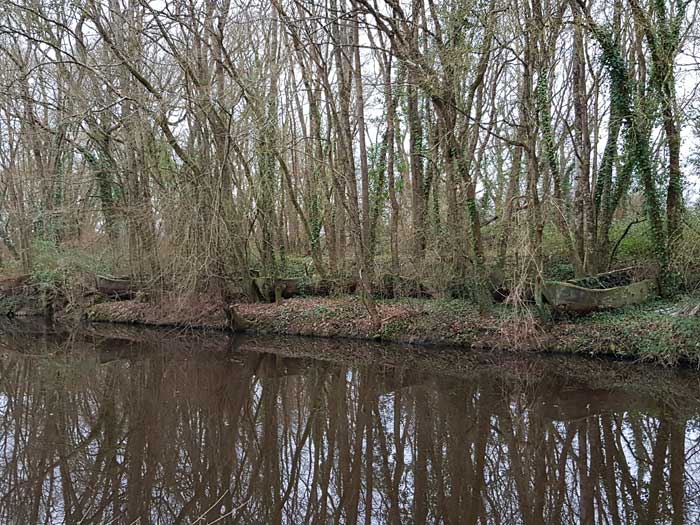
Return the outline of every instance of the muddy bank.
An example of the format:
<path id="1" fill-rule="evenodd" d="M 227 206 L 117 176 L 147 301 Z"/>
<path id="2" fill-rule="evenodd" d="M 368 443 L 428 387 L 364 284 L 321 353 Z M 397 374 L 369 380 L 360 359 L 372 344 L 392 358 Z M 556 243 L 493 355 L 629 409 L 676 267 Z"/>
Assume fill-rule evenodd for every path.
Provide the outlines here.
<path id="1" fill-rule="evenodd" d="M 228 329 L 228 324 L 224 309 L 220 305 L 202 298 L 172 298 L 174 299 L 155 302 L 135 300 L 118 301 L 99 303 L 86 309 L 86 319 L 90 321 L 120 323 L 153 326 L 199 328 L 222 330 Z"/>
<path id="2" fill-rule="evenodd" d="M 413 300 L 380 302 L 378 308 L 382 322 L 379 330 L 374 330 L 362 305 L 356 298 L 294 298 L 279 304 L 235 304 L 234 309 L 247 323 L 248 331 L 253 333 L 375 340 L 435 346 L 446 346 L 485 350 L 507 350 L 551 352 L 647 360 L 666 365 L 700 365 L 700 318 L 685 314 L 698 299 L 684 298 L 675 302 L 657 301 L 642 305 L 576 318 L 544 322 L 518 314 L 508 307 L 500 306 L 484 316 L 471 304 L 461 301 Z M 134 301 L 109 302 L 92 306 L 87 312 L 87 319 L 96 322 L 113 322 L 148 325 L 227 329 L 229 322 L 225 310 L 202 299 L 178 300 L 156 304 Z"/>

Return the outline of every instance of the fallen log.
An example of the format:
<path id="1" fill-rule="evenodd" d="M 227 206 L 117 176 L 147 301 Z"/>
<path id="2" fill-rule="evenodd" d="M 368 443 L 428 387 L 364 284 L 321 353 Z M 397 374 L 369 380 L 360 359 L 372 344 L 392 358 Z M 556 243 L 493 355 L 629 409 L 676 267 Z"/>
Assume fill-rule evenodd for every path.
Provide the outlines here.
<path id="1" fill-rule="evenodd" d="M 134 298 L 141 288 L 128 277 L 116 277 L 100 275 L 95 275 L 95 288 L 98 294 L 110 299 L 123 300 L 129 300 Z"/>
<path id="2" fill-rule="evenodd" d="M 353 294 L 357 291 L 358 285 L 357 280 L 351 279 L 332 280 L 328 279 L 323 279 L 318 281 L 313 281 L 304 285 L 299 287 L 300 295 L 313 296 L 321 296 L 340 295 Z"/>
<path id="3" fill-rule="evenodd" d="M 293 279 L 276 279 L 274 280 L 262 278 L 257 278 L 253 280 L 256 293 L 262 301 L 274 302 L 282 298 L 287 299 L 296 296 L 300 294 L 298 282 Z"/>

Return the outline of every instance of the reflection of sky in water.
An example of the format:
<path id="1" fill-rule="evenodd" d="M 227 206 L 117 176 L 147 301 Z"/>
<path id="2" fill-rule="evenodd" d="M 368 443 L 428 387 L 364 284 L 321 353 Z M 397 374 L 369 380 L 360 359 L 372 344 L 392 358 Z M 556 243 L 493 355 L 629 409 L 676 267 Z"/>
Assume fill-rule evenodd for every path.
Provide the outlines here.
<path id="1" fill-rule="evenodd" d="M 628 410 L 618 397 L 574 383 L 563 392 L 566 375 L 549 385 L 552 375 L 547 367 L 525 378 L 477 368 L 458 377 L 374 365 L 359 366 L 238 351 L 223 360 L 223 351 L 193 353 L 164 340 L 144 345 L 143 356 L 107 362 L 64 359 L 58 368 L 51 360 L 9 356 L 0 362 L 0 523 L 168 523 L 253 522 L 303 523 L 311 520 L 364 522 L 368 504 L 372 505 L 371 523 L 413 521 L 422 507 L 428 521 L 468 521 L 472 517 L 512 524 L 524 521 L 523 512 L 536 512 L 538 498 L 545 523 L 560 513 L 563 524 L 578 520 L 587 500 L 593 503 L 596 521 L 611 519 L 613 496 L 622 522 L 637 522 L 648 513 L 649 500 L 658 499 L 657 523 L 671 522 L 680 489 L 687 523 L 700 521 L 700 426 L 697 397 L 687 397 L 689 392 L 699 392 L 700 378 L 688 374 L 677 379 L 683 412 L 658 403 L 668 394 L 669 382 L 660 383 L 658 395 L 654 392 L 655 371 L 642 376 L 651 387 L 638 394 Z M 672 462 L 679 463 L 679 442 L 684 475 L 672 477 Z M 581 478 L 595 472 L 588 497 Z"/>

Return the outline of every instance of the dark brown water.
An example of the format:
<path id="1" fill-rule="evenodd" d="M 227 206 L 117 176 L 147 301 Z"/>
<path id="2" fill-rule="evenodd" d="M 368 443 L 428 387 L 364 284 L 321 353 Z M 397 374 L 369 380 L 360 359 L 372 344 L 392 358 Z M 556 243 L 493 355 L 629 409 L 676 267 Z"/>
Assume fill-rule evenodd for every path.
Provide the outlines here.
<path id="1" fill-rule="evenodd" d="M 266 523 L 563 523 L 698 523 L 700 512 L 700 375 L 622 363 L 594 362 L 569 358 L 537 359 L 502 354 L 490 356 L 351 343 L 265 338 L 230 339 L 221 335 L 200 336 L 102 326 L 61 333 L 43 326 L 11 324 L 0 329 L 0 524 L 69 523 L 73 524 Z"/>

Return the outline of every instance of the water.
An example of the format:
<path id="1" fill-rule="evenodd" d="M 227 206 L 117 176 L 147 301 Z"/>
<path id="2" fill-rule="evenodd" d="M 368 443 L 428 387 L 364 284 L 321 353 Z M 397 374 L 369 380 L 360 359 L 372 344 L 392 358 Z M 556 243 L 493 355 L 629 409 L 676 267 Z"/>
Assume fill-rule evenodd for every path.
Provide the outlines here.
<path id="1" fill-rule="evenodd" d="M 492 355 L 289 338 L 235 338 L 100 326 L 68 332 L 32 324 L 3 325 L 0 340 L 0 523 L 141 524 L 198 523 L 502 523 L 696 523 L 700 521 L 700 375 L 624 363 L 597 362 L 568 358 L 533 358 L 504 354 Z"/>

